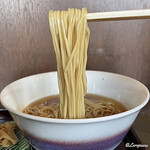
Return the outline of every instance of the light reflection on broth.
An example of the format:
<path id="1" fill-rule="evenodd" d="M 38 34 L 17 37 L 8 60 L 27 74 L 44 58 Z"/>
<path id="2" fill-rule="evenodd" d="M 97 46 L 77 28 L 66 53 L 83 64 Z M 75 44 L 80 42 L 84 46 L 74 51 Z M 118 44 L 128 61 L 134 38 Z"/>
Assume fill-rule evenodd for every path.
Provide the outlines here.
<path id="1" fill-rule="evenodd" d="M 126 108 L 119 102 L 115 100 L 102 96 L 91 94 L 87 94 L 85 97 L 85 118 L 93 118 L 107 116 L 117 114 L 126 111 Z M 38 100 L 32 103 L 26 107 L 23 111 L 23 112 L 28 114 L 42 117 L 53 118 L 62 118 L 60 117 L 59 102 L 59 95 L 54 95 L 46 97 L 45 97 Z"/>

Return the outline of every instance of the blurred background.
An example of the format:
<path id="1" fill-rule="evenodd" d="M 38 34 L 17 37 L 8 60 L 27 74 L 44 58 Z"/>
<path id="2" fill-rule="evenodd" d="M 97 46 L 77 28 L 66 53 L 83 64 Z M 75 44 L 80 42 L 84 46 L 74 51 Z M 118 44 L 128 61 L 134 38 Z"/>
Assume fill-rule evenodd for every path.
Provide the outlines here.
<path id="1" fill-rule="evenodd" d="M 95 12 L 116 11 L 123 10 L 146 9 L 150 8 L 150 0 L 0 0 L 0 91 L 8 84 L 20 78 L 34 74 L 52 71 L 56 71 L 56 61 L 48 21 L 48 14 L 49 10 L 67 10 L 67 8 L 79 8 L 86 7 L 89 12 Z M 137 79 L 146 85 L 150 89 L 150 19 L 146 19 L 144 20 L 116 21 L 98 22 L 90 22 L 89 25 L 91 32 L 90 41 L 88 51 L 88 57 L 87 70 L 97 70 L 117 73 Z M 140 114 L 133 126 L 136 132 L 144 144 L 149 144 L 150 148 L 150 108 L 148 104 Z"/>

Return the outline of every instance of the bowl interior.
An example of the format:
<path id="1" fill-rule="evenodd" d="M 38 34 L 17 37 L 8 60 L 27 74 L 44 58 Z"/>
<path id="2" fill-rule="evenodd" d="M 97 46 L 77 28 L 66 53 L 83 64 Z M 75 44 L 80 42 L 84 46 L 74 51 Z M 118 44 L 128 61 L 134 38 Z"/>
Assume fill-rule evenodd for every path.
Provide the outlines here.
<path id="1" fill-rule="evenodd" d="M 100 95 L 106 96 L 114 99 L 122 103 L 127 109 L 131 109 L 136 107 L 144 103 L 146 104 L 148 100 L 146 102 L 146 98 L 148 97 L 148 93 L 149 94 L 147 89 L 144 85 L 137 81 L 128 77 L 116 74 L 104 72 L 94 71 L 87 71 L 87 93 L 95 94 Z M 28 105 L 38 99 L 51 95 L 57 94 L 59 93 L 57 81 L 57 73 L 55 72 L 51 72 L 47 73 L 39 74 L 23 78 L 14 82 L 9 85 L 2 91 L 1 96 L 1 101 L 5 108 L 6 107 L 9 111 L 9 107 L 10 108 L 14 110 L 21 111 Z"/>

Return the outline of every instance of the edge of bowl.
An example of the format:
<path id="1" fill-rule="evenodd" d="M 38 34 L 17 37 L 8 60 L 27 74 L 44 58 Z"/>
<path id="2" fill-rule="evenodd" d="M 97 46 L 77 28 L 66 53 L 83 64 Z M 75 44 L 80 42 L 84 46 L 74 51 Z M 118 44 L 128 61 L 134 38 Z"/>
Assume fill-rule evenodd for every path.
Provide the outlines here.
<path id="1" fill-rule="evenodd" d="M 104 117 L 93 118 L 79 119 L 61 119 L 51 118 L 47 118 L 35 116 L 29 115 L 22 112 L 17 111 L 11 108 L 6 105 L 5 104 L 2 100 L 2 96 L 5 89 L 10 85 L 17 81 L 21 80 L 25 78 L 30 78 L 30 77 L 42 74 L 53 73 L 57 73 L 57 71 L 41 73 L 28 76 L 17 80 L 13 82 L 8 85 L 1 91 L 0 96 L 0 101 L 2 104 L 9 112 L 22 117 L 33 120 L 45 122 L 58 123 L 67 123 L 65 124 L 72 123 L 91 123 L 95 122 L 106 121 L 115 119 L 127 116 L 133 113 L 138 111 L 142 108 L 148 103 L 150 96 L 149 91 L 146 86 L 139 81 L 134 79 L 127 76 L 122 75 L 114 73 L 101 71 L 90 70 L 86 70 L 86 72 L 95 72 L 111 74 L 125 78 L 126 78 L 135 82 L 139 83 L 145 90 L 147 94 L 147 96 L 143 103 L 138 106 L 134 108 L 118 114 Z"/>

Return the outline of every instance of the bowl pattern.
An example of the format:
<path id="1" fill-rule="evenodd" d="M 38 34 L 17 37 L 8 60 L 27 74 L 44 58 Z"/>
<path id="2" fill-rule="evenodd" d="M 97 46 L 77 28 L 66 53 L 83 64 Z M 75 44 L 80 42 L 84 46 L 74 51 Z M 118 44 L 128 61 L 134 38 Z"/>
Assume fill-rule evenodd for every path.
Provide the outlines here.
<path id="1" fill-rule="evenodd" d="M 83 142 L 65 142 L 49 141 L 38 138 L 33 135 L 30 134 L 26 132 L 24 133 L 29 141 L 31 141 L 32 146 L 36 149 L 39 150 L 107 150 L 114 149 L 117 145 L 121 144 L 120 143 L 123 139 L 127 133 L 129 131 L 130 127 L 125 130 L 111 137 L 105 138 L 100 140 L 96 140 Z"/>

